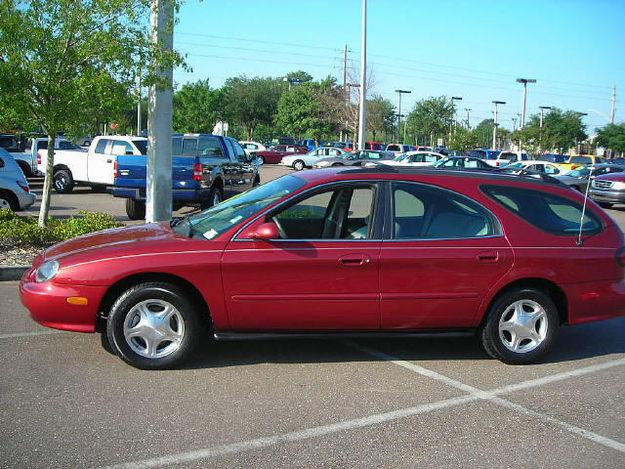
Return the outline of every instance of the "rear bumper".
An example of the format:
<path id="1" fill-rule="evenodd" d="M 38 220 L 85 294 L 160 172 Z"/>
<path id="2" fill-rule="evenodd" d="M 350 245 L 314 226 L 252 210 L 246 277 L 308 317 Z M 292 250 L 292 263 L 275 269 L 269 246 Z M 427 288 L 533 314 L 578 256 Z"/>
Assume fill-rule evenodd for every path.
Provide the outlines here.
<path id="1" fill-rule="evenodd" d="M 23 192 L 25 193 L 20 194 L 17 196 L 20 208 L 22 210 L 29 207 L 33 205 L 36 200 L 36 195 L 33 193 L 27 193 Z"/>
<path id="2" fill-rule="evenodd" d="M 589 190 L 589 194 L 592 199 L 600 202 L 621 203 L 625 203 L 625 191 L 609 190 L 601 190 L 596 188 L 592 188 Z"/>
<path id="3" fill-rule="evenodd" d="M 33 320 L 42 325 L 51 328 L 68 331 L 91 333 L 95 332 L 98 308 L 107 287 L 101 287 L 77 285 L 62 285 L 52 282 L 37 283 L 31 280 L 32 269 L 25 273 L 19 287 L 21 302 L 28 310 Z M 87 297 L 88 305 L 72 305 L 67 302 L 67 298 L 76 296 Z"/>
<path id="4" fill-rule="evenodd" d="M 625 280 L 617 282 L 601 281 L 586 282 L 577 284 L 569 285 L 563 287 L 569 304 L 569 324 L 580 324 L 595 321 L 603 320 L 625 315 Z"/>

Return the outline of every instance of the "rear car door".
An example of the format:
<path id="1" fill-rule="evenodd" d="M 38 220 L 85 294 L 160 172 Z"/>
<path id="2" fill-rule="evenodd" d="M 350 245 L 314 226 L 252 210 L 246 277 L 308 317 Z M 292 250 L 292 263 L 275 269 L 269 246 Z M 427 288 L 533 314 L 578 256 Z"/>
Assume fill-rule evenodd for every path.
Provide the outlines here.
<path id="1" fill-rule="evenodd" d="M 379 257 L 381 242 L 381 215 L 377 202 L 380 191 L 378 184 L 371 182 L 347 182 L 317 189 L 295 197 L 256 221 L 229 244 L 223 254 L 222 271 L 225 298 L 231 327 L 235 330 L 377 330 L 380 324 L 379 305 Z M 246 236 L 256 225 L 270 220 L 279 227 L 280 238 L 270 241 L 247 239 Z"/>
<path id="2" fill-rule="evenodd" d="M 430 185 L 408 182 L 392 182 L 389 192 L 387 224 L 389 228 L 382 246 L 380 265 L 381 303 L 381 328 L 391 330 L 409 330 L 439 328 L 474 327 L 480 303 L 492 285 L 513 266 L 513 255 L 510 245 L 504 237 L 499 223 L 491 213 L 474 201 L 458 193 Z"/>

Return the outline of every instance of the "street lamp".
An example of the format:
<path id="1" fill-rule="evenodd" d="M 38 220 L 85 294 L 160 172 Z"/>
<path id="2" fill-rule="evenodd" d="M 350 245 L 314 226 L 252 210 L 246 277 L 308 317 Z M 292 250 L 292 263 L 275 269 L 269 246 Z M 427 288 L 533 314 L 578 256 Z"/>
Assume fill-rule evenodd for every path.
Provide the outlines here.
<path id="1" fill-rule="evenodd" d="M 467 121 L 466 119 L 467 124 L 467 128 L 470 129 L 470 113 L 472 109 L 470 108 L 465 108 L 465 110 L 467 114 Z"/>
<path id="2" fill-rule="evenodd" d="M 542 130 L 544 123 L 544 111 L 547 110 L 552 110 L 552 107 L 548 106 L 539 106 L 540 112 L 540 127 Z"/>
<path id="3" fill-rule="evenodd" d="M 526 112 L 527 87 L 527 83 L 536 83 L 536 79 L 516 78 L 516 82 L 523 84 L 524 89 L 523 91 L 522 108 L 521 119 L 519 125 L 521 130 L 524 128 Z"/>
<path id="4" fill-rule="evenodd" d="M 396 89 L 395 92 L 398 93 L 398 117 L 397 138 L 397 142 L 399 143 L 404 143 L 400 141 L 401 117 L 403 117 L 401 113 L 401 98 L 402 94 L 409 94 L 412 92 L 408 90 L 406 90 Z"/>
<path id="5" fill-rule="evenodd" d="M 497 146 L 497 129 L 498 125 L 499 125 L 497 121 L 498 113 L 498 105 L 503 105 L 507 102 L 495 100 L 491 102 L 494 104 L 494 116 L 493 137 L 493 141 L 492 146 L 493 150 L 496 150 Z"/>
<path id="6" fill-rule="evenodd" d="M 457 96 L 452 96 L 451 99 L 453 111 L 453 126 L 455 130 L 456 124 L 456 108 L 454 102 L 456 101 L 460 101 L 464 98 Z M 450 129 L 450 139 L 451 137 L 451 127 Z"/>

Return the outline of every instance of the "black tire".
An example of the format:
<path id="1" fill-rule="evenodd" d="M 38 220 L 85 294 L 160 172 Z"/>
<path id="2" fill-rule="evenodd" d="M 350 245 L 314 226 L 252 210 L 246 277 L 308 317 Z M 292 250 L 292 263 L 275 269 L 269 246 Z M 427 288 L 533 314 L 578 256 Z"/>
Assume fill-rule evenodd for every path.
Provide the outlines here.
<path id="1" fill-rule="evenodd" d="M 117 355 L 115 349 L 112 345 L 109 339 L 106 331 L 104 331 L 100 333 L 100 339 L 102 348 L 108 353 L 115 355 Z"/>
<path id="2" fill-rule="evenodd" d="M 613 203 L 601 202 L 597 203 L 603 208 L 611 208 L 613 205 Z"/>
<path id="3" fill-rule="evenodd" d="M 333 167 L 340 166 L 345 166 L 341 163 L 336 163 L 332 164 Z"/>
<path id="4" fill-rule="evenodd" d="M 263 165 L 265 164 L 265 160 L 263 156 L 258 156 L 258 157 Z"/>
<path id="5" fill-rule="evenodd" d="M 15 212 L 19 210 L 19 206 L 17 198 L 14 194 L 8 191 L 4 190 L 0 190 L 0 208 L 7 208 Z"/>
<path id="6" fill-rule="evenodd" d="M 293 169 L 297 171 L 300 171 L 304 169 L 305 168 L 305 164 L 304 161 L 300 160 L 295 160 L 292 164 Z"/>
<path id="7" fill-rule="evenodd" d="M 222 201 L 223 201 L 223 192 L 221 188 L 216 186 L 212 186 L 210 190 L 207 197 L 201 201 L 201 210 L 205 210 L 216 205 Z"/>
<path id="8" fill-rule="evenodd" d="M 258 176 L 254 179 L 252 187 L 256 187 L 260 185 L 261 183 L 260 179 Z"/>
<path id="9" fill-rule="evenodd" d="M 146 209 L 145 202 L 132 199 L 126 199 L 126 212 L 130 220 L 141 220 L 145 219 Z"/>
<path id="10" fill-rule="evenodd" d="M 17 161 L 17 162 L 25 177 L 30 179 L 33 175 L 31 167 L 26 163 L 20 160 Z"/>
<path id="11" fill-rule="evenodd" d="M 75 185 L 71 171 L 67 169 L 59 169 L 54 171 L 53 178 L 53 186 L 55 191 L 60 194 L 64 194 L 71 193 Z"/>
<path id="12" fill-rule="evenodd" d="M 208 332 L 205 319 L 186 291 L 174 284 L 163 282 L 145 282 L 133 286 L 120 295 L 114 303 L 108 316 L 106 333 L 109 341 L 118 356 L 127 363 L 137 368 L 144 369 L 165 369 L 177 367 L 189 357 L 197 346 L 203 334 Z M 176 309 L 181 320 L 181 324 L 176 321 L 176 327 L 183 332 L 181 339 L 174 350 L 164 356 L 149 358 L 139 353 L 135 350 L 143 348 L 139 338 L 132 338 L 127 340 L 124 334 L 124 323 L 133 319 L 129 314 L 134 315 L 133 308 L 139 304 L 151 301 L 168 303 Z M 160 339 L 161 343 L 154 348 L 157 354 L 161 344 L 165 344 L 161 350 L 161 354 L 165 351 L 168 341 Z M 149 303 L 145 303 L 148 309 L 152 307 Z M 131 347 L 130 343 L 136 344 Z"/>
<path id="13" fill-rule="evenodd" d="M 488 355 L 508 364 L 528 364 L 537 362 L 548 352 L 557 338 L 560 322 L 557 308 L 552 300 L 547 294 L 540 290 L 532 288 L 516 288 L 503 293 L 495 299 L 490 309 L 485 323 L 480 332 L 481 343 Z M 511 334 L 504 332 L 500 333 L 500 320 L 511 314 L 510 309 L 513 304 L 523 301 L 532 304 L 537 304 L 544 312 L 543 316 L 545 323 L 544 337 L 538 345 L 533 346 L 530 339 L 522 339 L 518 345 L 522 347 L 524 342 L 529 348 L 525 351 L 514 351 L 507 346 L 504 341 Z M 538 329 L 544 324 L 538 322 L 529 328 Z"/>

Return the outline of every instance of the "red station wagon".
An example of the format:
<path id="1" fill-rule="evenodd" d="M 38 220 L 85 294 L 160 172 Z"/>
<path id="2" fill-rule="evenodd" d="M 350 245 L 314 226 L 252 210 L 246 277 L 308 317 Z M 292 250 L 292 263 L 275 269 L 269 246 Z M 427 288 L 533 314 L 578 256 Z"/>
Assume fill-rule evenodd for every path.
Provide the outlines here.
<path id="1" fill-rule="evenodd" d="M 323 334 L 375 334 L 398 335 L 446 332 L 477 334 L 487 353 L 509 364 L 534 363 L 550 349 L 560 327 L 625 315 L 624 238 L 617 225 L 590 199 L 582 219 L 583 195 L 559 184 L 515 175 L 423 169 L 366 168 L 348 169 L 329 168 L 285 176 L 184 219 L 104 231 L 57 244 L 39 255 L 20 283 L 21 300 L 37 322 L 46 326 L 70 331 L 102 333 L 103 343 L 134 367 L 156 369 L 176 366 L 189 356 L 199 342 L 209 338 L 224 339 Z"/>

